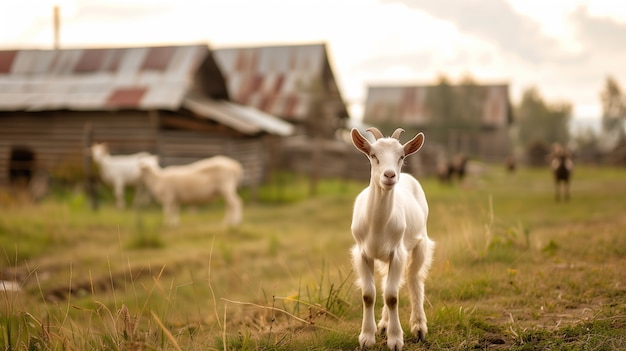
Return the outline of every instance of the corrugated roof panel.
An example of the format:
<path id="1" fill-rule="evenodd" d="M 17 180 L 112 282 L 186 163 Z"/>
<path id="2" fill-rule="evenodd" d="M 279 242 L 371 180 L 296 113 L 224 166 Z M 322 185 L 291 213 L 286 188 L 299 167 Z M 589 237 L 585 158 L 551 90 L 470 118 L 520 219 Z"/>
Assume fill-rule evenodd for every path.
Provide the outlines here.
<path id="1" fill-rule="evenodd" d="M 292 125 L 278 118 L 251 107 L 225 101 L 219 101 L 198 97 L 193 97 L 187 96 L 184 101 L 184 106 L 199 115 L 228 126 L 245 134 L 252 135 L 262 132 L 284 136 L 293 135 L 294 129 Z"/>
<path id="2" fill-rule="evenodd" d="M 185 94 L 191 86 L 194 76 L 202 62 L 209 55 L 208 47 L 203 45 L 190 45 L 150 48 L 76 49 L 68 50 L 34 50 L 0 51 L 0 110 L 29 109 L 43 110 L 63 108 L 76 109 L 147 108 L 164 108 L 173 109 L 179 107 Z M 95 99 L 100 98 L 99 104 Z"/>
<path id="3" fill-rule="evenodd" d="M 163 73 L 168 76 L 180 79 L 191 79 L 191 75 L 196 72 L 190 70 L 189 67 L 199 67 L 202 62 L 207 56 L 207 51 L 203 50 L 198 50 L 198 47 L 193 46 L 189 47 L 180 47 L 171 55 L 170 63 L 166 72 Z"/>
<path id="4" fill-rule="evenodd" d="M 145 94 L 147 89 L 145 88 L 135 87 L 133 88 L 120 88 L 113 90 L 109 96 L 106 100 L 105 105 L 113 107 L 134 107 L 139 105 L 142 98 Z"/>
<path id="5" fill-rule="evenodd" d="M 285 75 L 281 92 L 285 92 L 286 93 L 294 91 L 300 90 L 299 83 L 301 79 L 295 74 Z"/>
<path id="6" fill-rule="evenodd" d="M 164 80 L 164 76 L 155 71 L 141 71 L 136 74 L 128 77 L 132 77 L 127 81 L 128 85 L 149 86 L 153 86 L 156 84 L 162 83 Z"/>
<path id="7" fill-rule="evenodd" d="M 74 74 L 75 69 L 74 68 L 79 61 L 82 55 L 83 50 L 69 50 L 63 54 L 59 54 L 54 56 L 52 71 L 53 74 L 62 75 L 70 75 Z"/>
<path id="8" fill-rule="evenodd" d="M 0 52 L 0 73 L 7 73 L 11 72 L 11 69 L 14 61 L 17 55 L 17 51 L 13 50 L 9 51 Z"/>
<path id="9" fill-rule="evenodd" d="M 186 84 L 181 82 L 179 83 L 174 83 L 162 84 L 158 86 L 155 86 L 148 90 L 142 99 L 140 107 L 147 108 L 152 106 L 162 105 L 176 107 L 182 101 L 187 92 Z"/>
<path id="10" fill-rule="evenodd" d="M 29 73 L 40 73 L 38 72 L 34 72 L 34 66 L 33 62 L 36 57 L 33 51 L 18 51 L 10 69 L 8 73 L 10 75 L 17 75 Z"/>
<path id="11" fill-rule="evenodd" d="M 84 50 L 79 60 L 76 64 L 74 68 L 74 73 L 87 73 L 94 72 L 100 70 L 103 64 L 105 57 L 103 50 Z"/>
<path id="12" fill-rule="evenodd" d="M 208 119 L 210 119 L 224 125 L 228 126 L 245 134 L 252 135 L 259 133 L 263 130 L 260 127 L 241 119 L 238 115 L 228 111 L 221 103 L 205 99 L 186 98 L 184 102 L 184 106 L 195 112 L 197 114 Z"/>
<path id="13" fill-rule="evenodd" d="M 297 106 L 298 108 L 298 97 L 294 95 L 288 95 L 282 100 L 284 101 L 284 105 L 283 109 L 287 114 L 291 116 L 295 116 L 298 115 Z"/>
<path id="14" fill-rule="evenodd" d="M 288 119 L 301 120 L 307 118 L 310 106 L 305 97 L 321 92 L 312 90 L 314 86 L 324 79 L 324 74 L 327 63 L 326 48 L 324 44 L 314 44 L 312 45 L 273 46 L 262 47 L 221 49 L 215 50 L 214 55 L 224 74 L 230 95 L 233 100 L 242 104 L 250 105 L 262 110 Z M 338 104 L 343 104 L 340 95 L 336 94 L 332 99 L 339 99 Z M 333 91 L 338 92 L 338 88 L 334 87 Z M 321 93 L 329 93 L 329 90 Z"/>
<path id="15" fill-rule="evenodd" d="M 123 59 L 120 62 L 118 66 L 117 73 L 118 75 L 122 75 L 133 76 L 138 74 L 147 54 L 148 48 L 134 48 L 125 50 Z"/>
<path id="16" fill-rule="evenodd" d="M 102 70 L 106 72 L 115 72 L 119 70 L 120 63 L 122 60 L 125 51 L 122 49 L 112 49 L 105 51 L 105 59 L 103 63 Z"/>
<path id="17" fill-rule="evenodd" d="M 292 125 L 278 118 L 251 107 L 228 102 L 222 102 L 233 110 L 239 112 L 239 115 L 249 122 L 248 123 L 257 125 L 266 132 L 283 136 L 293 135 L 294 129 Z"/>
<path id="18" fill-rule="evenodd" d="M 0 79 L 0 95 L 2 96 L 5 94 L 14 93 L 14 94 L 22 92 L 23 88 L 23 80 L 19 77 L 7 77 L 4 79 Z"/>
<path id="19" fill-rule="evenodd" d="M 148 70 L 165 71 L 171 61 L 171 59 L 174 54 L 176 49 L 172 47 L 153 47 L 148 51 L 141 67 L 141 70 Z"/>
<path id="20" fill-rule="evenodd" d="M 275 88 L 275 83 L 277 79 L 277 77 L 282 74 L 281 73 L 275 72 L 274 73 L 270 73 L 265 76 L 263 80 L 260 81 L 261 86 L 257 89 L 264 92 L 268 95 L 271 95 L 276 93 Z"/>

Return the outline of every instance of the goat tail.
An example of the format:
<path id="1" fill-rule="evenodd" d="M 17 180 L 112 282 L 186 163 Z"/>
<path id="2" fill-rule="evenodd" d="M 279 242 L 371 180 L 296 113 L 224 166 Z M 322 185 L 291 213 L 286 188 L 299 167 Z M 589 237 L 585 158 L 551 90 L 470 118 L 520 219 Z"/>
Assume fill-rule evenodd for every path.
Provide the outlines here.
<path id="1" fill-rule="evenodd" d="M 436 246 L 435 242 L 430 239 L 427 236 L 423 242 L 424 247 L 423 248 L 423 263 L 418 272 L 420 279 L 424 280 L 427 278 L 430 268 L 432 264 L 435 246 Z"/>
<path id="2" fill-rule="evenodd" d="M 242 164 L 237 161 L 235 162 L 234 162 L 231 168 L 233 179 L 235 180 L 235 184 L 240 185 L 242 182 L 244 175 L 244 170 Z"/>
<path id="3" fill-rule="evenodd" d="M 363 276 L 361 271 L 362 267 L 360 263 L 360 262 L 362 255 L 360 247 L 358 245 L 354 245 L 351 249 L 351 253 L 352 263 L 353 268 L 356 272 L 357 273 L 356 278 L 357 276 L 356 284 L 359 288 L 363 288 L 362 283 L 360 277 Z"/>

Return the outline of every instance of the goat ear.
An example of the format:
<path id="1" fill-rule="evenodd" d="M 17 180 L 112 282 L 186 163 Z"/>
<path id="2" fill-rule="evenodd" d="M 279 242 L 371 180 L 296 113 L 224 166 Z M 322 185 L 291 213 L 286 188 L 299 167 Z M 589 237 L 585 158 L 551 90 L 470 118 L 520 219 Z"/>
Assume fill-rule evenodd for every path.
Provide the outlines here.
<path id="1" fill-rule="evenodd" d="M 424 142 L 424 134 L 421 132 L 409 141 L 403 145 L 405 156 L 408 156 L 418 151 L 422 146 Z"/>
<path id="2" fill-rule="evenodd" d="M 351 132 L 352 141 L 355 147 L 360 151 L 369 156 L 370 148 L 370 144 L 368 140 L 355 128 L 353 128 Z"/>

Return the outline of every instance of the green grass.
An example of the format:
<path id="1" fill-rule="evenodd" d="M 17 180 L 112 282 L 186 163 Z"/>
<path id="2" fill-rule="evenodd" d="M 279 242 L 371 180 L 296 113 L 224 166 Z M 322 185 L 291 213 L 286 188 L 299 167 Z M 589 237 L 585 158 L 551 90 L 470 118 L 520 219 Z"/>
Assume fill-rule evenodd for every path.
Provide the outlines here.
<path id="1" fill-rule="evenodd" d="M 0 280 L 20 283 L 20 292 L 0 292 L 0 348 L 16 350 L 356 350 L 361 316 L 360 294 L 355 285 L 348 252 L 353 243 L 349 230 L 353 199 L 366 183 L 337 180 L 321 181 L 313 198 L 306 179 L 283 173 L 257 192 L 257 202 L 244 190 L 246 202 L 243 226 L 233 229 L 221 227 L 223 205 L 219 202 L 195 209 L 184 209 L 178 229 L 164 226 L 158 206 L 120 211 L 114 208 L 109 194 L 100 210 L 92 212 L 82 194 L 60 190 L 40 204 L 19 203 L 0 195 Z M 555 203 L 550 175 L 546 169 L 524 169 L 510 176 L 495 166 L 483 176 L 470 178 L 461 186 L 446 186 L 428 178 L 422 181 L 430 203 L 429 234 L 437 244 L 434 263 L 426 287 L 426 313 L 429 319 L 428 342 L 418 343 L 408 335 L 408 298 L 402 289 L 400 310 L 407 341 L 404 350 L 535 349 L 568 350 L 609 350 L 626 348 L 626 269 L 626 185 L 626 169 L 579 167 L 574 175 L 571 202 Z M 387 350 L 382 337 L 372 350 Z"/>

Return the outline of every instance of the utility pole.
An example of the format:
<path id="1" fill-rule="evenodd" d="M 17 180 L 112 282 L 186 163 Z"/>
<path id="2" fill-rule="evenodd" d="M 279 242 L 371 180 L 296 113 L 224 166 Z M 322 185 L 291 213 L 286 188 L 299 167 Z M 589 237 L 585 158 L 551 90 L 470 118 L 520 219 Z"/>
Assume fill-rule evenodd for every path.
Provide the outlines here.
<path id="1" fill-rule="evenodd" d="M 60 7 L 56 4 L 53 9 L 53 23 L 54 29 L 53 27 L 54 37 L 54 48 L 55 50 L 59 50 L 60 46 Z"/>

